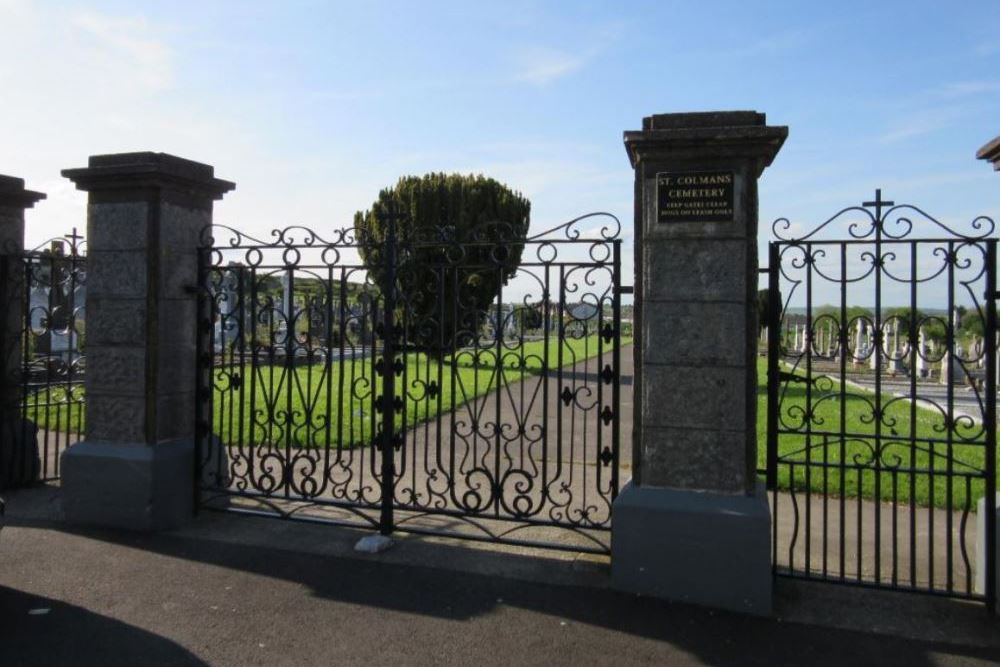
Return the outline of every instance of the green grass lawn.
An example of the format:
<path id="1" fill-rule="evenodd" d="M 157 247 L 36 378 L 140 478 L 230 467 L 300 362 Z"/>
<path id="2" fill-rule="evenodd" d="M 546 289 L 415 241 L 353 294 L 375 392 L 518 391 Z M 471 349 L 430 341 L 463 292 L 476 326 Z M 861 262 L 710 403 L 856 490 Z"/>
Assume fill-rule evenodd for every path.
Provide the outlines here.
<path id="1" fill-rule="evenodd" d="M 883 400 L 879 473 L 874 470 L 875 422 L 870 415 L 874 393 L 848 385 L 844 402 L 839 397 L 840 385 L 828 380 L 813 389 L 811 435 L 801 432 L 779 436 L 778 485 L 785 489 L 823 491 L 832 496 L 879 498 L 941 507 L 972 508 L 984 492 L 983 480 L 973 476 L 984 468 L 985 451 L 981 426 L 959 423 L 950 444 L 942 414 L 886 395 Z M 370 441 L 379 416 L 373 409 L 372 391 L 381 391 L 371 358 L 286 369 L 279 365 L 240 366 L 216 369 L 212 429 L 227 443 L 274 443 L 279 445 L 319 447 L 329 444 L 346 448 Z M 495 348 L 461 351 L 440 361 L 415 353 L 406 354 L 403 372 L 396 378 L 396 395 L 406 394 L 405 408 L 397 419 L 397 428 L 414 426 L 497 388 L 497 354 Z M 597 336 L 563 341 L 533 342 L 500 350 L 503 383 L 514 383 L 540 374 L 545 367 L 553 378 L 560 368 L 598 354 Z M 40 407 L 29 406 L 28 415 L 41 426 L 65 431 L 69 413 L 61 389 L 55 388 L 47 395 L 36 395 Z M 803 423 L 807 395 L 804 383 L 783 384 L 782 410 L 788 430 Z M 758 468 L 765 469 L 767 436 L 766 360 L 758 360 Z M 83 427 L 82 405 L 74 404 L 71 414 L 73 430 Z M 842 447 L 837 435 L 842 429 L 850 435 Z M 588 369 L 592 374 L 600 370 L 594 363 Z M 233 386 L 234 370 L 240 380 Z M 957 477 L 943 477 L 950 470 Z M 623 347 L 632 341 L 622 338 Z M 54 404 L 44 407 L 47 398 Z"/>
<path id="2" fill-rule="evenodd" d="M 214 369 L 212 431 L 228 444 L 248 443 L 298 447 L 351 447 L 370 442 L 381 417 L 374 408 L 372 393 L 381 394 L 381 380 L 374 366 L 376 360 L 371 357 L 302 365 L 289 369 L 280 364 L 270 364 L 265 356 L 254 366 L 248 363 Z M 498 373 L 504 385 L 541 375 L 544 368 L 555 378 L 559 370 L 612 349 L 593 335 L 587 337 L 545 341 L 507 342 L 498 351 L 496 347 L 465 349 L 439 360 L 417 352 L 399 356 L 405 363 L 395 382 L 396 396 L 405 397 L 404 409 L 397 415 L 396 428 L 405 428 L 447 412 L 498 387 Z M 28 416 L 44 428 L 66 423 L 67 408 L 59 389 L 37 394 L 29 401 Z M 81 406 L 74 405 L 73 421 L 83 427 Z M 593 362 L 587 372 L 597 373 L 601 370 Z M 626 338 L 621 345 L 632 342 Z"/>
<path id="3" fill-rule="evenodd" d="M 805 385 L 800 383 L 781 384 L 784 395 L 781 404 L 785 422 L 781 428 L 800 432 L 779 435 L 778 486 L 782 489 L 791 489 L 793 478 L 795 490 L 825 491 L 834 496 L 876 498 L 903 503 L 914 498 L 917 505 L 975 509 L 975 503 L 984 493 L 984 481 L 972 476 L 984 469 L 985 450 L 982 426 L 961 422 L 954 427 L 951 444 L 941 412 L 913 406 L 909 402 L 887 395 L 883 396 L 883 414 L 879 420 L 871 418 L 875 393 L 847 385 L 845 400 L 840 399 L 840 383 L 821 379 L 819 387 L 814 387 L 811 404 L 815 407 L 809 424 L 813 435 L 806 436 L 804 427 L 807 398 Z M 766 468 L 767 399 L 766 392 L 766 359 L 758 361 L 758 468 Z M 849 434 L 842 446 L 838 435 L 842 430 Z M 942 476 L 949 471 L 959 476 L 949 479 Z M 877 424 L 882 438 L 874 439 Z M 829 433 L 826 445 L 822 433 Z M 881 470 L 876 472 L 876 459 Z"/>

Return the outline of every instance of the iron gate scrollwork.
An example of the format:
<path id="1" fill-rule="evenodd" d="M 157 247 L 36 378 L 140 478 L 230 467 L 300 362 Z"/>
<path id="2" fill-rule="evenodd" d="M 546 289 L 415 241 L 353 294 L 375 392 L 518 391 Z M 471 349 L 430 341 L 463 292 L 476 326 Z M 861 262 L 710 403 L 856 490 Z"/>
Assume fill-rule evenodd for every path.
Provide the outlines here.
<path id="1" fill-rule="evenodd" d="M 493 222 L 461 233 L 453 227 L 415 232 L 387 212 L 381 237 L 353 227 L 322 236 L 301 226 L 275 230 L 267 241 L 218 224 L 205 231 L 200 258 L 197 502 L 200 506 L 373 528 L 385 533 L 397 530 L 597 552 L 607 552 L 612 502 L 619 486 L 620 222 L 608 213 L 589 214 L 530 237 L 518 237 L 511 226 Z M 489 300 L 473 297 L 468 286 L 485 275 L 496 277 L 497 288 Z M 509 280 L 502 273 L 515 246 L 521 258 Z"/>
<path id="2" fill-rule="evenodd" d="M 84 426 L 84 381 L 85 293 L 87 280 L 86 243 L 74 230 L 69 235 L 49 240 L 35 248 L 0 247 L 0 377 L 0 490 L 60 479 L 60 454 L 82 437 Z"/>
<path id="3" fill-rule="evenodd" d="M 874 200 L 843 209 L 811 231 L 798 234 L 787 218 L 775 221 L 769 255 L 770 311 L 767 316 L 768 412 L 766 471 L 773 512 L 774 569 L 778 574 L 984 600 L 992 608 L 995 603 L 996 382 L 997 374 L 996 298 L 996 243 L 992 219 L 975 217 L 967 233 L 959 233 L 917 207 L 883 200 L 879 190 Z M 977 540 L 986 546 L 977 558 Z"/>

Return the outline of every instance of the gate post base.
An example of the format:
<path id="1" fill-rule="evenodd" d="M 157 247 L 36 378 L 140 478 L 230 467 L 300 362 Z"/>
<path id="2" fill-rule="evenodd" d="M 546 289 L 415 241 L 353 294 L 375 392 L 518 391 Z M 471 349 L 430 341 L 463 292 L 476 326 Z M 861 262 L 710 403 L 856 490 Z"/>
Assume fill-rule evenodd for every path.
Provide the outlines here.
<path id="1" fill-rule="evenodd" d="M 64 517 L 68 523 L 104 526 L 146 531 L 163 530 L 178 527 L 191 520 L 193 515 L 194 447 L 190 440 L 177 440 L 155 444 L 86 441 L 70 446 L 62 456 L 62 501 Z"/>
<path id="2" fill-rule="evenodd" d="M 986 497 L 978 499 L 977 508 L 977 519 L 975 577 L 975 589 L 977 593 L 986 595 L 987 552 L 986 548 L 987 522 L 992 520 L 996 528 L 994 535 L 996 546 L 994 553 L 996 559 L 1000 562 L 1000 511 L 989 513 L 986 509 Z M 1000 600 L 1000 575 L 995 583 L 995 600 Z M 1000 510 L 1000 498 L 998 500 L 996 509 Z"/>
<path id="3" fill-rule="evenodd" d="M 628 483 L 613 504 L 612 535 L 612 587 L 625 592 L 760 615 L 772 613 L 771 517 L 764 489 L 760 484 L 751 496 L 633 485 Z"/>

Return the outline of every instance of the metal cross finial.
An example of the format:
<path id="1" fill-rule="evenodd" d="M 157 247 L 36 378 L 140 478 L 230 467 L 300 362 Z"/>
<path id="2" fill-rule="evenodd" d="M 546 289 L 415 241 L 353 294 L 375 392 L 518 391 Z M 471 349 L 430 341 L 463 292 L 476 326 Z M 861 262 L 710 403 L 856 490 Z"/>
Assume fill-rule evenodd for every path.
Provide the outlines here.
<path id="1" fill-rule="evenodd" d="M 867 207 L 875 207 L 875 217 L 877 221 L 881 221 L 884 207 L 889 207 L 894 206 L 894 201 L 883 200 L 881 194 L 881 189 L 876 189 L 876 196 L 874 201 L 863 202 L 862 206 Z"/>
<path id="2" fill-rule="evenodd" d="M 76 227 L 73 227 L 71 233 L 64 237 L 69 240 L 71 245 L 70 250 L 71 255 L 78 255 L 79 242 L 83 240 L 83 236 L 79 235 Z"/>

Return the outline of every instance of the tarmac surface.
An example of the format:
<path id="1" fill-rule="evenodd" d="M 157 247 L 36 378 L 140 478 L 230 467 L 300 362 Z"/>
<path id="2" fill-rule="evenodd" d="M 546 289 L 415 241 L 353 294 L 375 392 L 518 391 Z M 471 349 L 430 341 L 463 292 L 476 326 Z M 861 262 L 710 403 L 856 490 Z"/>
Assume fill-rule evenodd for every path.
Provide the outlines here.
<path id="1" fill-rule="evenodd" d="M 187 529 L 154 535 L 104 530 L 71 529 L 58 522 L 58 489 L 50 486 L 11 495 L 6 526 L 0 533 L 0 662 L 4 665 L 456 665 L 556 664 L 757 665 L 1000 665 L 1000 624 L 977 605 L 935 598 L 778 580 L 775 618 L 756 618 L 622 594 L 607 588 L 607 561 L 573 555 L 480 546 L 437 538 L 401 537 L 392 549 L 372 557 L 350 550 L 362 531 L 205 512 Z"/>

